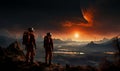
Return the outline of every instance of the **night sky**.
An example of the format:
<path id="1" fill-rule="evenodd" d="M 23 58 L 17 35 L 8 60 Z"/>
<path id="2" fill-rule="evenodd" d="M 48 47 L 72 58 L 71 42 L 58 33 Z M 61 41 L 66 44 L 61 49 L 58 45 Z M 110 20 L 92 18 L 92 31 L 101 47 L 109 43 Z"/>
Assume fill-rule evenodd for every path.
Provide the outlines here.
<path id="1" fill-rule="evenodd" d="M 120 32 L 120 9 L 120 4 L 119 0 L 7 0 L 9 1 L 5 0 L 0 2 L 0 32 L 2 32 L 6 31 L 13 35 L 21 35 L 24 31 L 26 29 L 30 27 L 34 27 L 35 31 L 36 34 L 39 35 L 43 36 L 46 32 L 52 32 L 53 36 L 53 37 L 62 39 L 83 40 L 93 40 L 100 39 L 106 37 L 112 37 L 119 34 Z M 78 33 L 80 37 L 78 38 L 73 37 L 74 33 Z"/>

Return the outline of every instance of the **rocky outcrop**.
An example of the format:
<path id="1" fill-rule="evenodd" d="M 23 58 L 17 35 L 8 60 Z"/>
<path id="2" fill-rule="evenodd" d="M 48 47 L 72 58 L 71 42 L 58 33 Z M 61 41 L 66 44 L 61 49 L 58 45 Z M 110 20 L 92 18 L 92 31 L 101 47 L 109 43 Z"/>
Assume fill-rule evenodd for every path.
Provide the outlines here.
<path id="1" fill-rule="evenodd" d="M 16 41 L 12 43 L 7 47 L 6 52 L 7 57 L 9 57 L 13 59 L 13 60 L 20 61 L 25 61 L 25 56 L 23 51 L 22 50 L 18 41 Z"/>

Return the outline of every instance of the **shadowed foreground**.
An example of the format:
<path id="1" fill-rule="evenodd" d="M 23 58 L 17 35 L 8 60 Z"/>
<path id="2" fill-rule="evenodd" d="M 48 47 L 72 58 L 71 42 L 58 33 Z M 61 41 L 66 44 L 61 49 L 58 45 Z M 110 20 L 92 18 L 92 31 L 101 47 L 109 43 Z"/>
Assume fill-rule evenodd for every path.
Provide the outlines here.
<path id="1" fill-rule="evenodd" d="M 25 63 L 25 56 L 23 52 L 19 46 L 18 42 L 15 42 L 13 43 L 9 46 L 6 48 L 4 48 L 0 47 L 0 68 L 1 66 L 0 70 L 7 71 L 5 70 L 16 71 L 120 71 L 120 59 L 119 57 L 114 60 L 116 61 L 112 62 L 108 61 L 107 59 L 103 59 L 103 60 L 99 65 L 98 67 L 94 67 L 86 65 L 84 66 L 71 66 L 67 64 L 65 65 L 67 66 L 63 66 L 59 64 L 53 64 L 49 66 L 44 63 L 40 62 L 37 61 L 32 64 Z"/>

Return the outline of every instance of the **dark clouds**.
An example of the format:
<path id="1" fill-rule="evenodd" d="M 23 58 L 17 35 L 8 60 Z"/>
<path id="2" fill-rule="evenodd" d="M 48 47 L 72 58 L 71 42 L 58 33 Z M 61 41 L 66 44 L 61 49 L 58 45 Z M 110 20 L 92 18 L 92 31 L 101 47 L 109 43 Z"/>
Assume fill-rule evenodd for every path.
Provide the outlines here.
<path id="1" fill-rule="evenodd" d="M 93 17 L 94 22 L 93 23 L 93 27 L 89 27 L 77 26 L 77 27 L 81 28 L 85 31 L 86 31 L 97 34 L 106 34 L 107 31 L 109 35 L 109 32 L 114 33 L 118 33 L 120 29 L 119 30 L 120 24 L 119 26 L 120 13 L 119 15 L 120 11 L 119 0 L 18 0 L 14 1 L 15 0 L 11 1 L 6 1 L 0 2 L 0 11 L 1 9 L 0 16 L 0 29 L 16 30 L 21 30 L 32 26 L 36 29 L 42 31 L 48 30 L 52 31 L 56 31 L 62 32 L 66 30 L 70 30 L 72 27 L 70 29 L 66 27 L 63 26 L 64 22 L 69 21 L 75 24 L 80 23 L 82 22 L 83 24 L 86 20 L 83 17 L 82 11 L 80 10 L 85 9 L 87 10 L 91 7 L 93 7 L 94 10 L 96 10 L 96 13 L 94 13 L 94 19 Z"/>
<path id="2" fill-rule="evenodd" d="M 28 27 L 33 26 L 37 28 L 56 29 L 60 27 L 61 28 L 60 22 L 62 21 L 75 19 L 79 17 L 82 17 L 82 14 L 80 8 L 80 0 L 73 1 L 71 0 L 42 0 L 38 1 L 40 0 L 16 0 L 18 1 L 14 1 L 2 2 L 5 4 L 1 4 L 1 10 L 2 10 L 0 15 L 1 15 L 0 19 L 1 18 L 0 22 L 2 23 L 0 26 L 3 26 L 0 28 L 10 28 L 8 27 L 12 28 L 17 27 L 18 24 L 18 27 L 23 27 L 23 28 L 27 26 Z M 50 25 L 52 26 L 49 26 Z"/>
<path id="3" fill-rule="evenodd" d="M 98 11 L 99 11 L 97 16 L 95 17 L 95 21 L 98 21 L 94 23 L 98 23 L 100 25 L 96 26 L 96 30 L 98 30 L 100 34 L 101 32 L 104 36 L 104 34 L 108 34 L 109 36 L 110 33 L 115 34 L 113 33 L 118 34 L 120 33 L 119 31 L 120 29 L 119 30 L 120 24 L 119 25 L 120 21 L 119 18 L 120 20 L 120 13 L 119 15 L 120 11 L 120 7 L 119 2 L 118 0 L 103 0 L 105 1 L 101 0 L 103 1 L 101 2 L 97 5 Z"/>

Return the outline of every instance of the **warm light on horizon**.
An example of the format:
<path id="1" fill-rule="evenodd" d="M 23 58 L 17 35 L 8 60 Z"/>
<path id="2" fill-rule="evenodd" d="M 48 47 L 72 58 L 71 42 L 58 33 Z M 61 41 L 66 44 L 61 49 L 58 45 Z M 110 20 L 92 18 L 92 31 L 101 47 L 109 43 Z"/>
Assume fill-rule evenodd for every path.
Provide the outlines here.
<path id="1" fill-rule="evenodd" d="M 79 34 L 77 33 L 75 33 L 74 36 L 75 38 L 79 38 Z"/>

